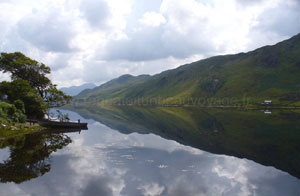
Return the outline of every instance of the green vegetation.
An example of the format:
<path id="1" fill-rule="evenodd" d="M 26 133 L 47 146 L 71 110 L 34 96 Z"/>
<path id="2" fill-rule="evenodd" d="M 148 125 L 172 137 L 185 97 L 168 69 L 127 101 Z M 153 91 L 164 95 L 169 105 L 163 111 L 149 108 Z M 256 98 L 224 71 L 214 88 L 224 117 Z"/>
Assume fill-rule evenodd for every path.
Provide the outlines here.
<path id="1" fill-rule="evenodd" d="M 22 101 L 18 100 L 16 102 L 15 100 L 15 105 L 6 103 L 5 102 L 1 102 L 0 105 L 0 122 L 3 123 L 8 119 L 12 121 L 23 123 L 25 122 L 26 118 L 25 114 L 24 113 L 24 104 Z"/>
<path id="2" fill-rule="evenodd" d="M 67 103 L 71 100 L 70 96 L 66 95 L 61 91 L 56 88 L 56 85 L 52 84 L 50 79 L 45 75 L 50 74 L 50 68 L 43 64 L 29 58 L 19 52 L 13 53 L 1 53 L 0 58 L 0 71 L 10 73 L 11 77 L 11 81 L 4 81 L 0 83 L 0 121 L 1 125 L 0 130 L 0 136 L 3 137 L 10 136 L 18 133 L 26 133 L 30 131 L 34 131 L 38 129 L 37 127 L 27 128 L 25 124 L 19 124 L 21 123 L 25 123 L 27 118 L 30 119 L 40 119 L 44 117 L 50 107 L 58 107 Z"/>
<path id="3" fill-rule="evenodd" d="M 139 76 L 135 77 L 126 75 L 102 85 L 92 90 L 84 91 L 74 98 L 74 102 L 79 105 L 83 102 L 86 104 L 90 103 L 95 104 L 136 104 L 158 105 L 162 104 L 183 105 L 201 105 L 205 106 L 212 105 L 244 106 L 252 108 L 259 108 L 264 100 L 273 100 L 273 107 L 299 106 L 300 94 L 300 33 L 290 39 L 279 43 L 273 46 L 266 46 L 251 52 L 233 55 L 217 56 L 206 59 L 163 72 L 157 75 L 144 77 Z"/>
<path id="4" fill-rule="evenodd" d="M 11 123 L 2 124 L 2 126 L 0 126 L 0 139 L 5 139 L 17 137 L 36 132 L 43 130 L 45 128 L 38 126 L 30 126 L 23 123 L 13 123 L 9 122 Z M 3 126 L 4 125 L 6 126 Z"/>
<path id="5" fill-rule="evenodd" d="M 17 100 L 14 104 L 10 104 L 5 102 L 0 102 L 0 138 L 5 139 L 23 135 L 41 130 L 44 128 L 37 126 L 30 126 L 29 124 L 25 124 L 26 120 L 26 116 L 24 113 L 25 109 L 24 107 L 24 103 L 21 101 Z"/>
<path id="6" fill-rule="evenodd" d="M 22 102 L 24 106 L 24 113 L 30 118 L 34 118 L 34 119 L 43 117 L 46 111 L 46 105 L 43 100 L 38 94 L 37 90 L 31 87 L 30 83 L 28 81 L 21 79 L 16 79 L 11 82 L 7 82 L 5 81 L 0 83 L 0 91 L 2 95 L 2 100 L 12 104 L 16 101 Z"/>

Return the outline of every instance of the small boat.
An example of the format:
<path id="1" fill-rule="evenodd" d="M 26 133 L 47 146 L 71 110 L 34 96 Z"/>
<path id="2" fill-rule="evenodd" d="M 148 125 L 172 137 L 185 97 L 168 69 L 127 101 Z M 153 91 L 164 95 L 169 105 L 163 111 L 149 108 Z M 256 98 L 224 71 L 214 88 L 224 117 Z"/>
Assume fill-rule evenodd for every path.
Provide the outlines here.
<path id="1" fill-rule="evenodd" d="M 78 122 L 65 122 L 49 120 L 38 120 L 38 124 L 41 126 L 46 127 L 52 127 L 69 128 L 87 128 L 87 124 L 89 123 L 80 123 L 80 121 Z"/>

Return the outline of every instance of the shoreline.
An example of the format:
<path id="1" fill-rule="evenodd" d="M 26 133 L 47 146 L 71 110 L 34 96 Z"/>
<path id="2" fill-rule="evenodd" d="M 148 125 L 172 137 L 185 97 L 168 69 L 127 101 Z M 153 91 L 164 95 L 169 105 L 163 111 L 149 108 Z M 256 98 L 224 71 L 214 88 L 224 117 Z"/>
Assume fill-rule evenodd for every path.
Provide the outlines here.
<path id="1" fill-rule="evenodd" d="M 207 108 L 211 108 L 230 109 L 237 109 L 256 110 L 274 110 L 279 109 L 277 110 L 284 109 L 300 109 L 300 106 L 252 106 L 254 105 L 248 106 L 228 105 L 213 105 L 209 106 L 197 105 L 183 104 L 185 105 L 175 104 L 99 104 L 98 107 L 112 106 L 116 106 L 137 107 L 190 107 Z M 88 108 L 89 106 L 89 104 L 85 105 L 75 104 L 71 104 L 63 107 L 62 108 L 84 107 Z"/>
<path id="2" fill-rule="evenodd" d="M 33 132 L 38 132 L 44 130 L 44 127 L 42 127 L 38 125 L 31 125 L 31 126 L 26 123 L 17 123 L 19 124 L 11 125 L 1 126 L 0 129 L 0 142 L 14 137 L 22 136 L 28 134 L 35 133 Z"/>

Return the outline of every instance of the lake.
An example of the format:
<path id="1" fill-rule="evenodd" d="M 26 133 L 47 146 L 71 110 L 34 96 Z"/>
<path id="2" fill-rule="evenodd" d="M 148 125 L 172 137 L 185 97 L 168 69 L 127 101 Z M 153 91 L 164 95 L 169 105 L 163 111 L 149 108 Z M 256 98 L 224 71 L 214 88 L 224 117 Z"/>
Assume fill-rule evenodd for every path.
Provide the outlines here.
<path id="1" fill-rule="evenodd" d="M 0 141 L 0 196 L 24 195 L 39 196 L 70 195 L 99 196 L 121 195 L 136 196 L 147 195 L 194 196 L 198 195 L 219 196 L 247 195 L 268 196 L 300 196 L 300 118 L 299 111 L 274 111 L 270 112 L 215 109 L 206 110 L 198 108 L 126 107 L 91 108 L 75 108 L 71 110 L 60 110 L 69 114 L 71 120 L 84 122 L 88 122 L 88 129 L 80 132 L 60 133 L 47 132 L 30 134 L 25 136 Z"/>

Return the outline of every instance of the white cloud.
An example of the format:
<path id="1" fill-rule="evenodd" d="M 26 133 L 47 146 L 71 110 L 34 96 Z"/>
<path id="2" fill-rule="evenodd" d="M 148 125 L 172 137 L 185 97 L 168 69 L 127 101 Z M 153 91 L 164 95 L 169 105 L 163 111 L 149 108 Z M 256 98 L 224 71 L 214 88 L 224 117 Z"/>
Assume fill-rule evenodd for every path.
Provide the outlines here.
<path id="1" fill-rule="evenodd" d="M 157 196 L 162 194 L 165 189 L 164 187 L 159 186 L 159 184 L 153 183 L 151 184 L 149 184 L 138 187 L 137 189 L 141 190 L 143 195 L 146 196 Z"/>
<path id="2" fill-rule="evenodd" d="M 20 51 L 29 56 L 43 62 L 52 67 L 53 71 L 51 77 L 60 86 L 67 86 L 89 82 L 101 83 L 125 73 L 136 74 L 157 73 L 165 69 L 173 68 L 181 64 L 187 63 L 200 58 L 221 54 L 234 53 L 251 50 L 267 44 L 273 44 L 300 32 L 299 14 L 300 4 L 298 0 L 260 0 L 252 1 L 230 0 L 211 0 L 207 1 L 193 0 L 155 0 L 151 1 L 143 0 L 99 0 L 95 1 L 69 0 L 47 0 L 43 1 L 29 0 L 25 2 L 20 0 L 8 0 L 0 2 L 0 23 L 1 27 L 0 38 L 0 51 L 9 52 Z"/>
<path id="3" fill-rule="evenodd" d="M 82 0 L 80 5 L 80 9 L 83 13 L 84 16 L 91 26 L 92 27 L 100 27 L 105 28 L 107 21 L 110 15 L 110 11 L 107 2 L 103 0 Z"/>
<path id="4" fill-rule="evenodd" d="M 70 42 L 73 35 L 71 27 L 70 21 L 64 20 L 62 16 L 56 11 L 55 11 L 44 16 L 44 13 L 39 12 L 25 17 L 19 21 L 18 26 L 18 31 L 21 37 L 29 43 L 44 51 L 49 52 L 72 52 L 72 48 L 70 46 Z"/>
<path id="5" fill-rule="evenodd" d="M 154 26 L 152 27 L 160 26 L 162 24 L 166 23 L 166 20 L 162 14 L 154 12 L 146 12 L 143 17 L 144 18 L 139 19 L 139 22 L 144 25 L 149 26 Z"/>
<path id="6" fill-rule="evenodd" d="M 0 82 L 5 81 L 10 81 L 10 75 L 8 73 L 4 73 L 0 72 Z"/>

